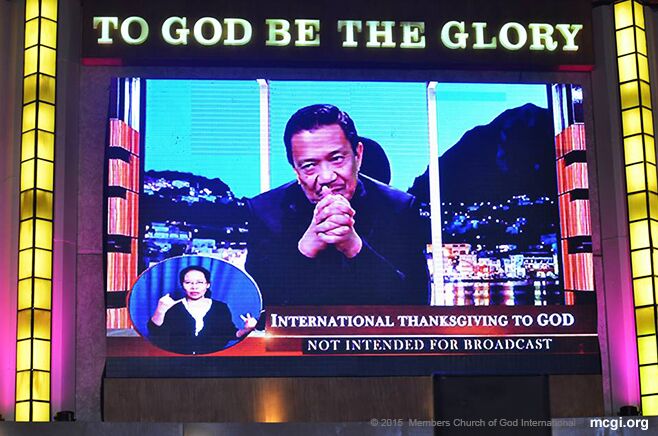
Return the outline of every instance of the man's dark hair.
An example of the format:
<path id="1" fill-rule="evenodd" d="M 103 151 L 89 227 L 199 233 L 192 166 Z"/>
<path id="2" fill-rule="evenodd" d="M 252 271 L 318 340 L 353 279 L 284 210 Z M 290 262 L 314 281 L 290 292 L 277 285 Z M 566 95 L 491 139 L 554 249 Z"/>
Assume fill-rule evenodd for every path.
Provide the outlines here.
<path id="1" fill-rule="evenodd" d="M 288 162 L 294 166 L 292 155 L 292 147 L 291 140 L 294 135 L 305 130 L 309 131 L 324 126 L 336 124 L 340 126 L 346 138 L 350 142 L 353 152 L 356 154 L 359 138 L 353 121 L 347 113 L 332 105 L 328 104 L 316 104 L 299 109 L 295 114 L 293 114 L 287 123 L 284 134 L 284 141 Z"/>
<path id="2" fill-rule="evenodd" d="M 191 271 L 197 271 L 202 272 L 205 278 L 207 283 L 210 283 L 210 272 L 206 269 L 200 266 L 191 265 L 181 270 L 179 274 L 179 279 L 181 286 L 183 286 L 184 278 L 187 273 Z"/>

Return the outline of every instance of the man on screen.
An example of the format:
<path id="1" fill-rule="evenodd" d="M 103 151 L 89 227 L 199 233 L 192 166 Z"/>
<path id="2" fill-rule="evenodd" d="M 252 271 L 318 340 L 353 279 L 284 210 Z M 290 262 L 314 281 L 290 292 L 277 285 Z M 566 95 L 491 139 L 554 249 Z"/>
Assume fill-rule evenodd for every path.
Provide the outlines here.
<path id="1" fill-rule="evenodd" d="M 265 305 L 305 305 L 428 304 L 428 282 L 419 210 L 414 197 L 359 173 L 364 152 L 353 122 L 348 114 L 331 105 L 312 105 L 299 110 L 288 121 L 284 134 L 287 157 L 298 179 L 248 200 L 250 210 L 248 254 L 245 267 L 260 287 Z"/>

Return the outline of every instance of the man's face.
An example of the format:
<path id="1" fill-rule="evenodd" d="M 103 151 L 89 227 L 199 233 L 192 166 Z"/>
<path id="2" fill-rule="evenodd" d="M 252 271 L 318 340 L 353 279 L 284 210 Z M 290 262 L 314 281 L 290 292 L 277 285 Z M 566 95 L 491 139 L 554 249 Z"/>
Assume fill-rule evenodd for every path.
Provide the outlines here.
<path id="1" fill-rule="evenodd" d="M 339 194 L 350 200 L 354 194 L 357 184 L 357 177 L 361 163 L 363 151 L 363 145 L 358 143 L 356 155 L 338 123 L 330 125 L 322 126 L 312 130 L 303 130 L 293 135 L 291 139 L 293 166 L 300 184 L 306 196 L 312 203 L 316 203 L 329 194 Z"/>
<path id="2" fill-rule="evenodd" d="M 198 300 L 204 297 L 206 292 L 210 286 L 210 283 L 207 282 L 204 274 L 200 271 L 195 270 L 191 270 L 184 275 L 183 283 L 183 287 L 185 291 L 188 300 Z"/>

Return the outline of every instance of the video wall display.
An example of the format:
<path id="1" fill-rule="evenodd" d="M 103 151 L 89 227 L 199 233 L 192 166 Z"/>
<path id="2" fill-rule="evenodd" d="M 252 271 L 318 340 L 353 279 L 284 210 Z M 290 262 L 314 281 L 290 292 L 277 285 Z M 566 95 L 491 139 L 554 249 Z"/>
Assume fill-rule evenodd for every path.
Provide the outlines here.
<path id="1" fill-rule="evenodd" d="M 545 372 L 579 371 L 582 367 L 554 366 L 561 356 L 598 357 L 589 199 L 582 88 L 571 84 L 491 84 L 471 83 L 250 80 L 195 80 L 124 77 L 112 79 L 107 127 L 105 252 L 108 352 L 109 357 L 182 357 L 213 366 L 248 356 L 257 376 L 260 359 L 266 359 L 273 375 L 280 360 L 282 374 L 324 374 L 323 357 L 352 359 L 342 373 L 367 376 L 367 368 L 351 358 L 391 358 L 390 374 L 418 373 L 418 361 L 428 371 L 448 356 L 492 356 L 546 360 Z M 470 370 L 454 366 L 454 374 Z"/>

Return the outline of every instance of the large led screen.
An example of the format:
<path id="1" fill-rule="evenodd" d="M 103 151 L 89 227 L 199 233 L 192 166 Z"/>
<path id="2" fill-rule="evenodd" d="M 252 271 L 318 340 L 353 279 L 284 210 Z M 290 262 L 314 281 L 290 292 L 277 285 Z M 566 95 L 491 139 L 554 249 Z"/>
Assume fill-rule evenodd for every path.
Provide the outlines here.
<path id="1" fill-rule="evenodd" d="M 510 371 L 583 372 L 598 362 L 590 216 L 582 87 L 569 84 L 512 84 L 251 80 L 181 80 L 126 77 L 112 79 L 107 125 L 106 172 L 106 284 L 108 356 L 118 358 L 141 357 L 146 366 L 175 361 L 171 375 L 198 367 L 220 368 L 204 374 L 273 375 L 371 374 L 369 362 L 377 362 L 377 374 L 486 373 Z"/>

